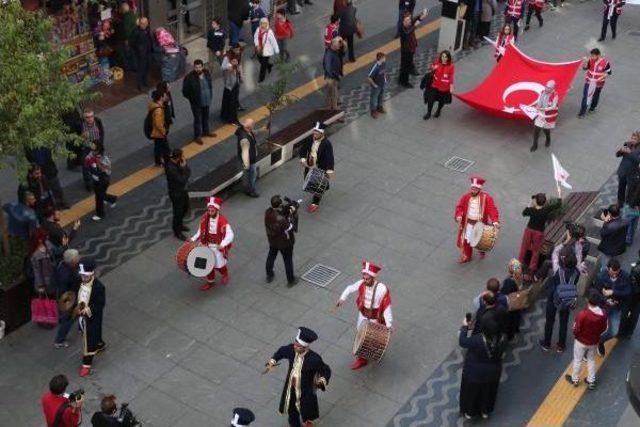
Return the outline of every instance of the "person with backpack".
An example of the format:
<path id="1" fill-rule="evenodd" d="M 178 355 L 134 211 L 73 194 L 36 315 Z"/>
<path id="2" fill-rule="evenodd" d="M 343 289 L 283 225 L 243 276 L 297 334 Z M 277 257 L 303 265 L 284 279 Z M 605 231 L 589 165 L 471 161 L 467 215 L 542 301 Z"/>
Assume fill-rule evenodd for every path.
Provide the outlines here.
<path id="1" fill-rule="evenodd" d="M 560 256 L 560 267 L 549 281 L 549 291 L 546 304 L 546 314 L 544 338 L 539 343 L 543 351 L 547 352 L 551 350 L 551 341 L 556 315 L 557 312 L 559 319 L 559 335 L 556 350 L 559 354 L 565 351 L 566 346 L 567 328 L 570 311 L 574 310 L 577 304 L 577 300 L 578 294 L 577 285 L 580 274 L 577 268 L 577 260 L 574 253 L 569 252 Z"/>
<path id="2" fill-rule="evenodd" d="M 168 162 L 171 150 L 169 146 L 167 138 L 168 132 L 167 122 L 165 116 L 165 109 L 166 93 L 158 90 L 154 90 L 151 95 L 152 99 L 148 106 L 148 112 L 144 122 L 144 131 L 146 138 L 154 141 L 154 153 L 155 165 L 159 167 Z"/>
<path id="3" fill-rule="evenodd" d="M 618 335 L 621 323 L 622 313 L 627 313 L 632 292 L 630 279 L 628 273 L 622 269 L 618 260 L 614 258 L 608 261 L 606 270 L 600 271 L 592 286 L 601 296 L 601 307 L 607 312 L 608 318 L 608 325 L 606 331 L 600 336 L 597 351 L 600 356 L 604 357 L 606 351 L 604 346 L 605 342 Z"/>
<path id="4" fill-rule="evenodd" d="M 628 338 L 632 336 L 638 321 L 640 313 L 640 251 L 639 254 L 639 260 L 632 264 L 632 268 L 630 272 L 631 294 L 626 313 L 623 313 L 622 320 L 618 334 L 619 337 Z"/>
<path id="5" fill-rule="evenodd" d="M 587 297 L 588 305 L 576 315 L 573 330 L 575 338 L 574 342 L 573 363 L 572 374 L 565 374 L 565 379 L 576 388 L 580 382 L 579 375 L 583 358 L 586 358 L 588 374 L 585 380 L 589 389 L 591 390 L 595 389 L 596 370 L 595 367 L 595 354 L 600 335 L 607 329 L 607 313 L 599 306 L 600 296 L 596 290 L 590 289 Z"/>

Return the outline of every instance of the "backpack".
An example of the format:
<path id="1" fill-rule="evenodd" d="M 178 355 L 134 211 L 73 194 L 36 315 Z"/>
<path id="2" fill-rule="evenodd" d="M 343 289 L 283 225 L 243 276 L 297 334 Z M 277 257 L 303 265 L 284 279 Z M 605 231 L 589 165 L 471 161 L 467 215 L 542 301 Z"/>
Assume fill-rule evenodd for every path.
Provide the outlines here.
<path id="1" fill-rule="evenodd" d="M 151 135 L 153 128 L 153 114 L 155 110 L 163 107 L 155 107 L 147 113 L 146 118 L 145 116 L 144 124 L 143 128 L 145 137 L 148 139 L 153 139 Z"/>
<path id="2" fill-rule="evenodd" d="M 560 310 L 574 310 L 577 304 L 578 292 L 576 283 L 577 279 L 577 272 L 574 271 L 568 281 L 565 278 L 564 270 L 561 269 L 558 271 L 560 282 L 555 289 L 554 298 L 553 297 L 555 307 Z"/>

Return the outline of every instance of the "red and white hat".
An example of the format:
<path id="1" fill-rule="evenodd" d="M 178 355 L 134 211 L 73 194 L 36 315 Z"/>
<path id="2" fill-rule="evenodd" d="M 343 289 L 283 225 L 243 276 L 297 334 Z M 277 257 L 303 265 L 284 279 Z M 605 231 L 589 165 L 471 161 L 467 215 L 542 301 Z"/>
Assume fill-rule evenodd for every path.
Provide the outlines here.
<path id="1" fill-rule="evenodd" d="M 363 266 L 362 273 L 366 274 L 373 277 L 377 277 L 378 274 L 382 267 L 375 264 L 365 260 L 364 262 L 363 260 Z"/>
<path id="2" fill-rule="evenodd" d="M 484 178 L 478 175 L 475 175 L 470 177 L 471 185 L 471 187 L 475 187 L 481 189 L 486 181 Z"/>
<path id="3" fill-rule="evenodd" d="M 221 206 L 224 200 L 218 197 L 210 197 L 208 200 L 207 207 L 213 207 L 219 210 L 221 209 Z"/>

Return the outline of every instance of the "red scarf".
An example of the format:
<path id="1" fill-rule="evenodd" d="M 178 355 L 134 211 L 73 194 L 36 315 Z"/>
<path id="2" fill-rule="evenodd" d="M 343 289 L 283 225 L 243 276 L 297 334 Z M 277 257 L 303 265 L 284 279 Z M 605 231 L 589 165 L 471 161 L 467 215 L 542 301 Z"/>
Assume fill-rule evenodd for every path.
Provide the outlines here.
<path id="1" fill-rule="evenodd" d="M 265 35 L 267 35 L 267 31 L 269 30 L 264 30 L 261 28 L 257 31 L 259 31 L 258 36 L 258 49 L 261 53 L 263 49 L 265 41 L 266 40 Z"/>

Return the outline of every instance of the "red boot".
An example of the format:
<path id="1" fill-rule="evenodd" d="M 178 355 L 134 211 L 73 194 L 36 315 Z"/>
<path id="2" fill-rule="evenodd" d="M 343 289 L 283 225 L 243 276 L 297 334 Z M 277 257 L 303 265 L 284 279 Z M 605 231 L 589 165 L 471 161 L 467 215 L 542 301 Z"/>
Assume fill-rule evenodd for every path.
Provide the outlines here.
<path id="1" fill-rule="evenodd" d="M 206 282 L 200 287 L 200 291 L 205 291 L 209 290 L 215 286 L 215 282 Z"/>
<path id="2" fill-rule="evenodd" d="M 353 370 L 357 370 L 362 368 L 368 364 L 368 360 L 360 356 L 358 356 L 354 361 L 350 368 Z"/>
<path id="3" fill-rule="evenodd" d="M 470 257 L 462 256 L 458 259 L 458 263 L 461 264 L 467 263 L 471 261 L 471 259 Z"/>
<path id="4" fill-rule="evenodd" d="M 229 275 L 227 274 L 225 275 L 223 275 L 221 280 L 221 284 L 223 285 L 227 285 L 229 281 Z"/>
<path id="5" fill-rule="evenodd" d="M 79 372 L 79 376 L 82 377 L 87 377 L 91 372 L 91 367 L 86 365 L 82 365 Z"/>

